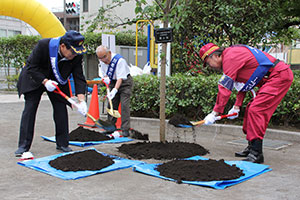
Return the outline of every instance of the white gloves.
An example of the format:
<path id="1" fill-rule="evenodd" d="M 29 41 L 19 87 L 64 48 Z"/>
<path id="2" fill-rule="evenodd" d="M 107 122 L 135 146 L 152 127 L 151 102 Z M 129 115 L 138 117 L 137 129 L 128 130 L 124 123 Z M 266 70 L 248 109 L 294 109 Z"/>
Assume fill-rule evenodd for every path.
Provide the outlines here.
<path id="1" fill-rule="evenodd" d="M 106 77 L 102 78 L 102 82 L 106 83 L 108 86 L 110 83 L 110 79 L 107 75 Z"/>
<path id="2" fill-rule="evenodd" d="M 87 105 L 85 101 L 81 101 L 80 103 L 77 103 L 78 112 L 83 115 L 86 116 L 87 112 Z"/>
<path id="3" fill-rule="evenodd" d="M 238 117 L 240 109 L 235 109 L 234 105 L 228 113 L 229 114 L 237 113 L 237 115 L 229 117 L 227 118 L 231 119 L 234 119 Z"/>
<path id="4" fill-rule="evenodd" d="M 56 88 L 53 84 L 58 85 L 58 83 L 57 82 L 52 80 L 48 80 L 48 82 L 47 80 L 45 84 L 44 84 L 46 88 L 49 92 L 53 92 Z"/>
<path id="5" fill-rule="evenodd" d="M 213 111 L 213 112 L 209 114 L 204 118 L 205 122 L 205 123 L 203 124 L 208 125 L 215 123 L 216 119 L 216 112 Z"/>
<path id="6" fill-rule="evenodd" d="M 118 91 L 116 88 L 113 88 L 111 92 L 110 90 L 110 92 L 107 96 L 107 99 L 108 97 L 111 101 L 113 99 Z"/>

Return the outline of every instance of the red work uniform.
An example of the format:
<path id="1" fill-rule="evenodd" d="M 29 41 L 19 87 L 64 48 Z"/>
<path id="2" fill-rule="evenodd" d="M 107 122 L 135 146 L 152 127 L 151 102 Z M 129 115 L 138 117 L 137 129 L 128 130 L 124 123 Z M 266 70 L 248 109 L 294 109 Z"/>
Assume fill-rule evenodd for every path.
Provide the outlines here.
<path id="1" fill-rule="evenodd" d="M 256 94 L 256 97 L 251 100 L 248 104 L 245 111 L 243 127 L 243 132 L 247 135 L 246 138 L 249 142 L 255 139 L 263 139 L 270 119 L 281 101 L 291 86 L 293 79 L 293 74 L 288 65 L 281 61 L 273 68 L 270 68 L 269 72 L 271 72 L 268 78 L 263 78 L 257 86 L 259 89 Z M 258 63 L 254 55 L 246 47 L 238 46 L 234 46 L 225 49 L 222 54 L 222 65 L 223 73 L 236 82 L 246 83 L 257 67 Z M 219 84 L 218 87 L 218 93 L 216 103 L 213 110 L 220 113 L 223 113 L 225 107 L 230 97 L 232 91 Z M 235 104 L 237 106 L 242 106 L 243 101 L 245 96 L 245 92 L 238 92 Z M 273 64 L 276 59 L 267 53 L 263 52 Z"/>

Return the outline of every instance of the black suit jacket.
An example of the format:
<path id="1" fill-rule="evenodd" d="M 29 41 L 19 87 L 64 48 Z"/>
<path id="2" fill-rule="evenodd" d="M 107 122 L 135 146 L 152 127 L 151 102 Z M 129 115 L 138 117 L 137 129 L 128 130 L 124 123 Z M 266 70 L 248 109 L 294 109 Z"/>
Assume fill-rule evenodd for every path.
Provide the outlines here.
<path id="1" fill-rule="evenodd" d="M 42 86 L 42 82 L 45 78 L 53 80 L 58 82 L 55 77 L 53 73 L 50 61 L 49 52 L 49 44 L 50 38 L 40 40 L 33 50 L 31 54 L 27 59 L 25 67 L 21 71 L 17 85 L 19 97 L 20 96 L 25 93 L 33 91 L 37 89 Z M 60 61 L 61 57 L 62 56 L 58 55 L 58 65 L 59 71 L 61 75 L 66 80 L 72 72 L 74 80 L 75 88 L 75 94 L 85 94 L 86 88 L 86 81 L 83 72 L 82 66 L 83 56 L 78 54 L 73 60 Z M 63 92 L 69 96 L 70 96 L 69 89 L 69 85 L 68 83 L 65 85 L 58 85 Z"/>

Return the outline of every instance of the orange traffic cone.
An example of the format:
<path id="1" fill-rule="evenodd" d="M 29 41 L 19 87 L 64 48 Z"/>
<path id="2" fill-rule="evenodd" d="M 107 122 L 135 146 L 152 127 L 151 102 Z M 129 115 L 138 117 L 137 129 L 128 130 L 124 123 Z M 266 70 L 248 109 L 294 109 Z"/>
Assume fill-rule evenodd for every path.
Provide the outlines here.
<path id="1" fill-rule="evenodd" d="M 116 124 L 115 125 L 117 129 L 120 129 L 121 127 L 122 122 L 121 118 L 122 117 L 118 118 Z M 118 110 L 121 115 L 121 104 L 120 102 L 118 109 Z"/>
<path id="2" fill-rule="evenodd" d="M 98 93 L 98 89 L 97 84 L 94 84 L 93 88 L 92 95 L 90 103 L 90 106 L 88 112 L 91 115 L 96 119 L 99 119 L 99 108 Z M 88 117 L 87 116 L 86 122 L 83 124 L 77 124 L 80 126 L 84 126 L 91 127 L 95 128 L 96 127 L 94 121 Z"/>

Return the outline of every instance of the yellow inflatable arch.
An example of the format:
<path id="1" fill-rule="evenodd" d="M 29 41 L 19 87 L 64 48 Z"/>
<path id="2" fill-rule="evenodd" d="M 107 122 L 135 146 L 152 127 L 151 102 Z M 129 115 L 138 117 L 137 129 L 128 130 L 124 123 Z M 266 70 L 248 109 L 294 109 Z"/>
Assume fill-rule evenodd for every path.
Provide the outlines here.
<path id="1" fill-rule="evenodd" d="M 56 37 L 64 35 L 66 31 L 62 24 L 52 12 L 41 4 L 35 0 L 0 0 L 0 15 L 8 16 L 16 18 L 21 20 L 29 24 L 38 31 L 43 38 L 49 38 Z"/>

